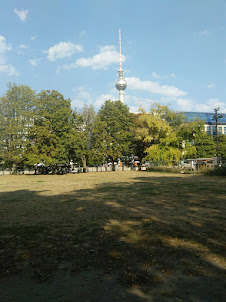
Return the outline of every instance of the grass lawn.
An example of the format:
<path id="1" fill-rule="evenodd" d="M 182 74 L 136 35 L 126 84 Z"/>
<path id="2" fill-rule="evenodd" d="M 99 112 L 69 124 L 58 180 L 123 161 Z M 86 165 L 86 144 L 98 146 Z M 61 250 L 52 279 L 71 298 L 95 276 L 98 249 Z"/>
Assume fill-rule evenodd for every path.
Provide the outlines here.
<path id="1" fill-rule="evenodd" d="M 5 301 L 15 301 L 7 298 L 11 290 L 6 288 L 14 277 L 28 274 L 35 284 L 47 284 L 58 274 L 68 274 L 69 278 L 81 277 L 76 281 L 86 292 L 86 285 L 90 277 L 94 282 L 108 282 L 125 289 L 124 299 L 115 293 L 109 301 L 224 301 L 225 279 L 225 218 L 226 196 L 226 179 L 222 177 L 209 177 L 197 175 L 188 175 L 157 173 L 141 171 L 116 172 L 57 175 L 34 175 L 0 176 L 0 270 L 5 290 Z M 54 301 L 83 301 L 82 292 L 78 300 L 65 299 L 64 295 Z M 91 296 L 93 287 L 89 284 L 87 290 Z M 98 301 L 97 298 L 88 300 L 84 301 Z M 42 301 L 37 298 L 31 301 Z M 16 301 L 30 301 L 21 299 Z"/>

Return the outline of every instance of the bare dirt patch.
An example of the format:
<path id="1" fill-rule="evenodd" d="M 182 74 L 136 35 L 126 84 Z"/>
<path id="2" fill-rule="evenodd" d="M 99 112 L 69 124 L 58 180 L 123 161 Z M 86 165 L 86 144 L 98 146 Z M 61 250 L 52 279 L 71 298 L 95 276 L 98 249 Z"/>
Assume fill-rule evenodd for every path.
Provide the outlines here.
<path id="1" fill-rule="evenodd" d="M 57 176 L 46 175 L 4 176 L 0 177 L 0 253 L 2 286 L 4 301 L 41 301 L 45 300 L 62 301 L 134 301 L 224 301 L 225 279 L 225 210 L 226 182 L 225 178 L 217 177 L 142 172 L 123 172 L 93 173 Z"/>

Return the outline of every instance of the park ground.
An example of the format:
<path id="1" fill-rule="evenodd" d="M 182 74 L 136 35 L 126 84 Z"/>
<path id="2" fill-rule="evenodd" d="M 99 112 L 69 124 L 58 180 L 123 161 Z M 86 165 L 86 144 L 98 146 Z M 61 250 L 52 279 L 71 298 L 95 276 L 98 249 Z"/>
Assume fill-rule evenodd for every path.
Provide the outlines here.
<path id="1" fill-rule="evenodd" d="M 0 177 L 0 293 L 2 302 L 51 301 L 64 302 L 71 301 L 88 302 L 121 301 L 143 302 L 176 301 L 225 301 L 226 290 L 225 237 L 226 178 L 212 176 L 154 173 L 143 171 L 85 173 L 61 175 L 12 175 Z"/>

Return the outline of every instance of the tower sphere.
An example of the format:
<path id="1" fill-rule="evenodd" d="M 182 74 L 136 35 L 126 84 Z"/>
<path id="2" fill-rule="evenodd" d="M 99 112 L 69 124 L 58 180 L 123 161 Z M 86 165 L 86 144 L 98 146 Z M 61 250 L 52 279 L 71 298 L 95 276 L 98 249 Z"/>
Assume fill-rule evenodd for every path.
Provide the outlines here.
<path id="1" fill-rule="evenodd" d="M 123 76 L 123 70 L 118 70 L 118 78 L 115 83 L 115 85 L 116 89 L 120 91 L 121 90 L 125 90 L 127 86 L 127 83 Z"/>

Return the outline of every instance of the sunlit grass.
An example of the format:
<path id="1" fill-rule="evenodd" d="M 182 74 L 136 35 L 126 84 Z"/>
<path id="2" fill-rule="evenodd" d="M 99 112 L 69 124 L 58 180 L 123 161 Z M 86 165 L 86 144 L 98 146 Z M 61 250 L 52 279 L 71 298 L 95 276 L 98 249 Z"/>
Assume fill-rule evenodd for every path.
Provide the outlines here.
<path id="1" fill-rule="evenodd" d="M 186 277 L 199 276 L 221 276 L 225 270 L 224 253 L 225 219 L 223 214 L 225 210 L 226 182 L 225 178 L 194 175 L 135 172 L 116 172 L 57 175 L 34 175 L 4 176 L 0 177 L 0 223 L 1 241 L 3 245 L 0 255 L 3 265 L 3 274 L 16 273 L 29 266 L 33 271 L 36 279 L 46 279 L 56 272 L 62 260 L 71 262 L 72 272 L 91 269 L 99 269 L 117 271 L 119 275 L 119 280 L 127 286 L 139 286 L 144 289 L 160 282 L 167 277 L 159 277 L 159 273 L 174 275 L 182 274 Z"/>

